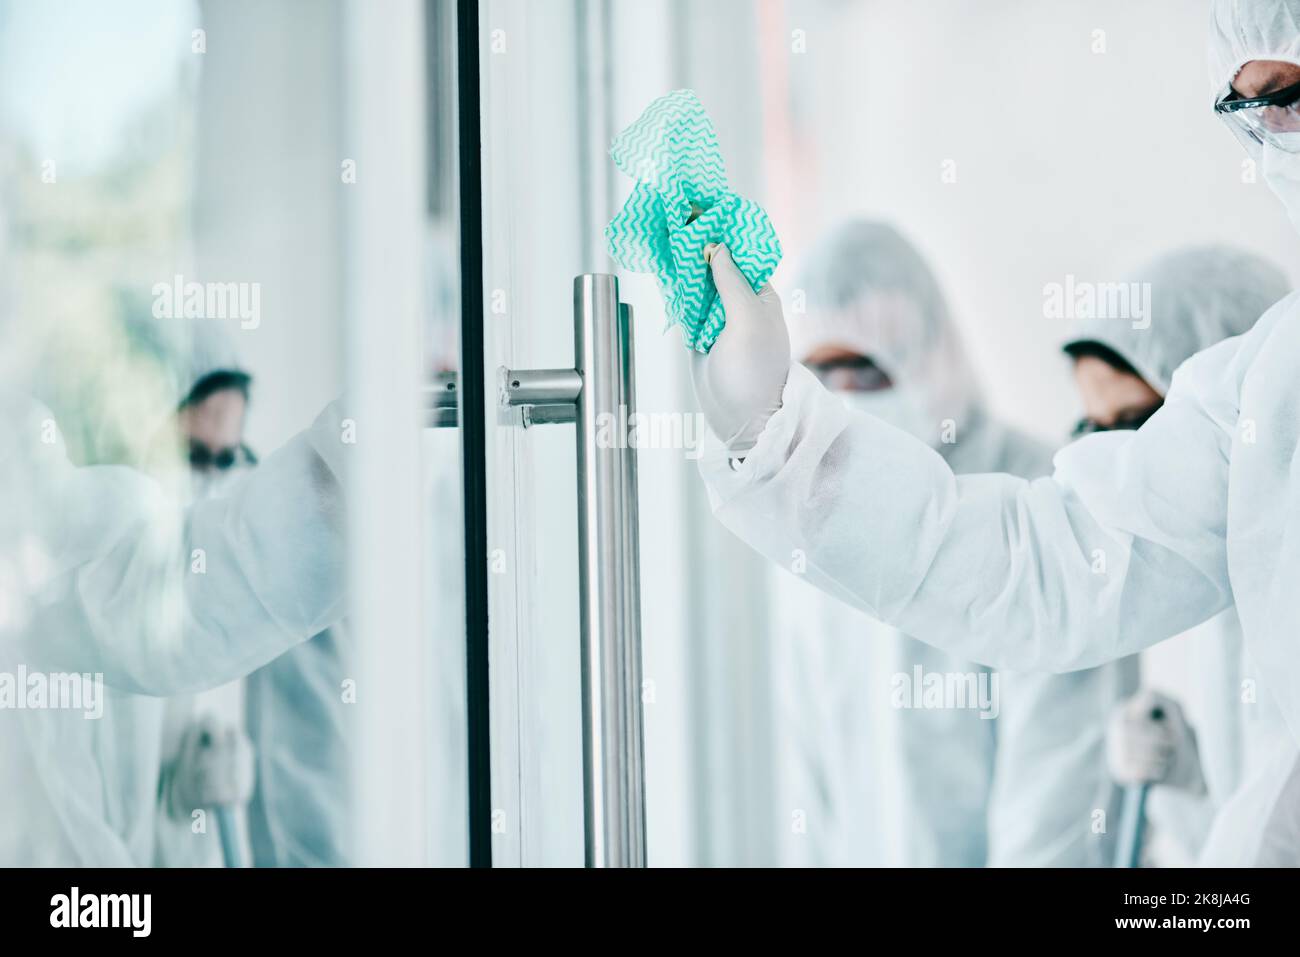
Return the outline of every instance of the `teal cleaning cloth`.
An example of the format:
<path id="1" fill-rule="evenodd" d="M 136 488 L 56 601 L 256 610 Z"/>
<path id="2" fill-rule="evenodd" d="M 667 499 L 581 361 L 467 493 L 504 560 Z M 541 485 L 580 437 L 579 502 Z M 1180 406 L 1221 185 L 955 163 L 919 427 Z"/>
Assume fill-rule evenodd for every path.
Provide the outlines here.
<path id="1" fill-rule="evenodd" d="M 609 153 L 620 170 L 638 181 L 624 206 L 604 231 L 610 255 L 623 269 L 656 274 L 664 296 L 669 323 L 680 325 L 687 348 L 707 353 L 725 326 L 724 310 L 702 252 L 708 243 L 725 243 L 738 268 L 756 290 L 766 283 L 781 259 L 781 244 L 766 213 L 759 205 L 730 191 L 714 127 L 693 90 L 677 90 L 655 100 L 634 123 L 615 137 Z"/>

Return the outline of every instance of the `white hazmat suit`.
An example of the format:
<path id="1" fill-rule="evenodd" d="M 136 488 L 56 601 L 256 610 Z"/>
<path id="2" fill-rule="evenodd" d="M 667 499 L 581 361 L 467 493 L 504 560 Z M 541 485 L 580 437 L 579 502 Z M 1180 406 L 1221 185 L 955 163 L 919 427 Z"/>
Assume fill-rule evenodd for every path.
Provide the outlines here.
<path id="1" fill-rule="evenodd" d="M 1286 732 L 1267 680 L 1244 649 L 1236 610 L 1229 609 L 1176 639 L 1190 666 L 1191 681 L 1184 707 L 1165 702 L 1167 728 L 1162 729 L 1182 742 L 1182 762 L 1196 770 L 1197 782 L 1182 788 L 1156 787 L 1145 805 L 1150 825 L 1146 840 L 1153 864 L 1194 864 L 1204 846 L 1217 812 L 1257 769 L 1257 761 L 1269 750 L 1258 745 Z M 1195 353 L 1248 330 L 1265 310 L 1288 293 L 1289 283 L 1277 267 L 1247 252 L 1220 245 L 1177 250 L 1138 269 L 1130 281 L 1149 284 L 1152 307 L 1149 324 L 1102 319 L 1080 319 L 1069 324 L 1065 349 L 1093 343 L 1106 346 L 1126 362 L 1162 397 L 1167 394 L 1175 369 Z M 1122 745 L 1114 737 L 1140 736 L 1151 731 L 1149 694 L 1125 707 L 1112 735 L 1111 748 Z M 1181 711 L 1185 710 L 1195 728 L 1194 733 L 1182 726 Z"/>
<path id="2" fill-rule="evenodd" d="M 1103 753 L 1106 712 L 1136 685 L 1133 659 L 1066 675 L 999 673 L 925 645 L 800 581 L 798 575 L 775 572 L 774 684 L 778 703 L 779 802 L 797 823 L 780 843 L 786 863 L 825 865 L 949 866 L 1018 865 L 1097 866 L 1108 861 L 1106 831 L 1094 828 L 1094 813 L 1117 810 L 1117 792 L 1107 777 Z M 789 326 L 793 356 L 801 360 L 830 345 L 870 358 L 890 378 L 892 388 L 841 393 L 848 407 L 870 412 L 927 442 L 957 474 L 1002 471 L 1031 478 L 1051 473 L 1051 448 L 994 420 L 985 409 L 937 281 L 917 251 L 889 225 L 857 220 L 835 230 L 816 246 L 801 282 L 808 310 Z M 976 690 L 962 701 L 926 701 L 917 685 L 952 678 Z"/>

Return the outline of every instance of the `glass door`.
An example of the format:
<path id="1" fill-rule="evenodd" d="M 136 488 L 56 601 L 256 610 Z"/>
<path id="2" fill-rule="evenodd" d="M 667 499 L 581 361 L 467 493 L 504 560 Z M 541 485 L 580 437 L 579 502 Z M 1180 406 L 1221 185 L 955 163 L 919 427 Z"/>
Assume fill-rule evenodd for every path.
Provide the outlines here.
<path id="1" fill-rule="evenodd" d="M 604 246 L 604 230 L 632 186 L 608 159 L 609 141 L 656 96 L 691 82 L 719 94 L 714 103 L 736 103 L 731 68 L 692 68 L 698 57 L 681 44 L 689 21 L 736 16 L 743 30 L 754 25 L 748 2 L 711 15 L 677 3 L 623 4 L 577 0 L 488 0 L 471 6 L 478 15 L 483 190 L 482 339 L 484 346 L 490 677 L 492 860 L 495 865 L 573 865 L 602 861 L 600 828 L 645 818 L 645 861 L 652 865 L 765 862 L 760 830 L 767 826 L 763 615 L 740 596 L 761 592 L 764 569 L 713 522 L 696 473 L 695 452 L 702 429 L 687 380 L 684 348 L 676 332 L 663 333 L 663 302 L 650 276 L 618 273 Z M 563 413 L 502 404 L 517 389 L 564 387 L 563 379 L 528 379 L 528 372 L 571 370 L 575 364 L 575 279 L 607 276 L 632 314 L 627 354 L 634 355 L 635 411 L 648 418 L 639 440 L 615 414 L 606 437 L 630 444 L 639 490 L 631 557 L 610 540 L 593 544 L 584 567 L 580 545 L 594 478 L 579 469 L 582 429 Z M 601 614 L 591 576 L 608 567 L 640 580 L 623 613 L 635 615 L 641 654 L 603 672 L 591 627 Z M 635 768 L 600 753 L 612 734 L 634 735 L 633 720 L 602 729 L 598 698 L 618 690 L 624 714 L 639 712 L 641 742 L 628 740 L 622 754 Z M 717 117 L 734 142 L 757 139 L 760 118 L 743 109 Z M 760 183 L 762 171 L 741 161 L 732 175 L 749 183 Z M 620 795 L 615 809 L 603 804 L 600 789 Z M 618 453 L 601 446 L 597 462 Z"/>
<path id="2" fill-rule="evenodd" d="M 0 807 L 0 865 L 174 866 L 465 865 L 469 858 L 462 459 L 455 399 L 460 371 L 455 35 L 451 4 L 432 1 L 225 4 L 216 0 L 0 2 L 0 360 L 6 384 L 45 424 L 51 459 L 21 447 L 13 421 L 3 433 L 5 513 L 0 521 L 0 676 L 99 675 L 102 708 L 0 708 Z M 15 592 L 13 570 L 34 555 L 62 561 L 74 572 L 46 589 L 63 625 L 40 619 L 34 577 Z M 52 502 L 36 464 L 51 461 L 80 483 Z M 58 538 L 39 507 L 77 520 Z M 102 595 L 70 580 L 108 569 Z"/>
<path id="3" fill-rule="evenodd" d="M 836 604 L 783 569 L 764 563 L 714 521 L 694 458 L 703 428 L 691 390 L 686 352 L 653 277 L 616 268 L 603 237 L 634 185 L 609 159 L 611 141 L 661 95 L 692 89 L 713 121 L 731 189 L 767 210 L 787 256 L 773 275 L 791 332 L 817 335 L 812 300 L 834 301 L 821 315 L 862 308 L 851 357 L 889 364 L 894 325 L 920 342 L 918 363 L 939 368 L 930 325 L 952 328 L 962 371 L 916 378 L 957 420 L 1009 429 L 1046 451 L 1070 419 L 1071 383 L 1051 372 L 1061 330 L 1041 321 L 1045 277 L 1115 274 L 1115 219 L 1094 214 L 1132 185 L 1123 127 L 1099 112 L 1083 125 L 1051 105 L 1065 99 L 1096 104 L 1100 64 L 1117 96 L 1134 69 L 1078 6 L 1040 12 L 1026 28 L 1023 4 L 986 8 L 936 0 L 944 15 L 903 0 L 718 0 L 705 4 L 674 0 L 481 0 L 471 38 L 477 61 L 483 251 L 480 284 L 486 499 L 491 848 L 496 865 L 575 864 L 591 859 L 593 678 L 583 625 L 591 588 L 580 573 L 581 475 L 575 425 L 557 414 L 530 418 L 495 395 L 540 385 L 523 374 L 574 367 L 574 277 L 613 275 L 632 319 L 636 411 L 651 419 L 636 441 L 639 670 L 646 861 L 652 865 L 755 865 L 809 862 L 985 863 L 1000 852 L 1095 854 L 1110 795 L 1101 760 L 1099 715 L 1114 695 L 1099 693 L 1084 710 L 1090 742 L 1077 750 L 1074 796 L 1037 803 L 1042 832 L 1022 818 L 1014 739 L 1037 724 L 945 706 L 933 714 L 896 703 L 894 684 L 931 670 L 949 681 L 993 680 L 975 663 L 931 663 L 929 648 Z M 1012 144 L 991 135 L 986 92 L 1016 85 L 1026 54 L 1013 41 L 1029 28 L 1042 40 L 1030 60 L 1056 77 L 1058 63 L 1073 63 L 1072 77 L 1024 92 L 1060 123 L 1048 137 L 1038 125 Z M 1134 187 L 1126 206 L 1147 243 L 1153 221 L 1168 224 L 1162 242 L 1183 243 L 1191 225 L 1183 201 Z M 818 278 L 822 244 L 857 226 L 898 242 L 854 257 Z M 1201 114 L 1186 114 L 1184 128 L 1208 131 L 1192 155 L 1235 177 L 1240 158 Z M 1041 212 L 1064 201 L 1081 228 L 1066 238 Z M 874 291 L 851 284 L 881 262 L 924 263 L 914 271 L 882 268 Z M 963 104 L 936 122 L 914 99 Z M 1131 12 L 1131 31 L 1141 29 L 1164 14 Z M 1104 145 L 1113 176 L 1098 176 L 1093 162 Z M 983 461 L 974 472 L 1026 464 Z M 899 292 L 895 272 L 915 285 Z M 1021 689 L 1007 707 L 1033 698 Z M 1178 28 L 1201 31 L 1190 15 Z"/>

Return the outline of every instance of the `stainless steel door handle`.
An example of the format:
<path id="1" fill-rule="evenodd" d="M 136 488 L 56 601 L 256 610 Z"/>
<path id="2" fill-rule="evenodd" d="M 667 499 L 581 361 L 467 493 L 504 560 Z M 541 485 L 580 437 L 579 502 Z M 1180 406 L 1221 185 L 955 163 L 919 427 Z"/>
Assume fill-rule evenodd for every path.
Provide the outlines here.
<path id="1" fill-rule="evenodd" d="M 501 405 L 523 407 L 523 423 L 528 426 L 573 421 L 577 428 L 578 513 L 586 864 L 594 867 L 645 866 L 645 848 L 637 484 L 635 452 L 626 433 L 635 407 L 634 356 L 630 307 L 619 302 L 617 277 L 601 273 L 577 276 L 574 283 L 575 363 L 573 369 L 501 370 Z"/>

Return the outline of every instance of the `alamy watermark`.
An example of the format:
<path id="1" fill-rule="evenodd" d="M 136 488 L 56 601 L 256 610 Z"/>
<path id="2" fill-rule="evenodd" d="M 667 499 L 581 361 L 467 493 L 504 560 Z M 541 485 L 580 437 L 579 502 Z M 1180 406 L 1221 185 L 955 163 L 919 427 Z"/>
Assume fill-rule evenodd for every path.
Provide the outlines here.
<path id="1" fill-rule="evenodd" d="M 151 893 L 81 893 L 79 886 L 72 886 L 68 894 L 55 894 L 50 901 L 51 911 L 49 921 L 51 928 L 129 929 L 136 938 L 149 937 L 151 932 Z"/>
<path id="2" fill-rule="evenodd" d="M 617 414 L 610 412 L 599 413 L 596 420 L 596 443 L 598 448 L 607 449 L 615 448 L 684 450 L 688 459 L 698 459 L 703 455 L 700 445 L 707 431 L 706 421 L 702 413 L 674 412 L 629 412 L 626 406 L 620 405 Z"/>
<path id="3" fill-rule="evenodd" d="M 25 666 L 19 666 L 17 672 L 0 671 L 0 710 L 58 710 L 81 711 L 86 719 L 97 720 L 104 715 L 104 682 L 102 673 L 50 673 L 35 671 L 29 672 Z"/>
<path id="4" fill-rule="evenodd" d="M 153 285 L 151 292 L 154 298 L 152 312 L 154 318 L 221 319 L 238 319 L 241 329 L 250 330 L 258 328 L 260 324 L 260 282 L 207 282 L 187 281 L 178 273 L 170 282 L 160 282 Z"/>
<path id="5" fill-rule="evenodd" d="M 926 672 L 918 663 L 910 673 L 900 672 L 893 675 L 890 682 L 892 707 L 900 709 L 936 710 L 968 709 L 978 711 L 980 719 L 994 719 L 1000 714 L 998 673 L 987 671 L 965 672 Z"/>
<path id="6" fill-rule="evenodd" d="M 1133 329 L 1142 330 L 1150 327 L 1152 316 L 1152 292 L 1150 283 L 1130 282 L 1097 283 L 1077 280 L 1073 274 L 1067 274 L 1063 283 L 1057 282 L 1047 283 L 1043 288 L 1045 318 L 1070 320 L 1079 319 L 1111 319 L 1131 321 Z"/>

